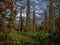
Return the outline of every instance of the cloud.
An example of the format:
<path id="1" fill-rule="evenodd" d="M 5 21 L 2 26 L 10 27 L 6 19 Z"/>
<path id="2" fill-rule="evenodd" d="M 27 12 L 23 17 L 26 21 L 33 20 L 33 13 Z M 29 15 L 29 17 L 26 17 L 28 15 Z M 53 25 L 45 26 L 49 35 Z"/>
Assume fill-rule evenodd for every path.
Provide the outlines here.
<path id="1" fill-rule="evenodd" d="M 41 7 L 37 5 L 37 6 L 34 7 L 39 10 L 40 8 Z"/>
<path id="2" fill-rule="evenodd" d="M 41 10 L 36 10 L 36 13 L 40 13 L 39 14 L 44 12 L 42 11 L 44 10 L 39 9 Z"/>
<path id="3" fill-rule="evenodd" d="M 42 0 L 31 0 L 31 2 L 35 2 L 36 4 L 40 2 Z"/>
<path id="4" fill-rule="evenodd" d="M 47 3 L 45 2 L 46 0 L 44 1 L 44 0 L 30 0 L 31 1 L 31 5 L 30 8 L 31 8 L 31 13 L 32 13 L 35 7 L 35 10 L 36 10 L 36 17 L 39 23 L 43 20 L 42 18 L 43 18 L 44 14 L 44 10 L 48 8 L 46 7 L 47 5 L 46 5 Z M 26 17 L 26 9 L 27 7 L 23 10 L 23 13 L 22 16 L 25 18 Z M 20 11 L 18 11 L 17 17 L 19 17 L 20 16 Z M 20 2 L 17 3 L 18 5 L 21 5 Z M 16 19 L 18 22 L 19 18 Z M 24 2 L 23 4 L 27 2 Z M 41 14 L 41 13 L 43 13 Z M 19 9 L 18 9 L 19 10 Z M 31 14 L 32 15 L 32 14 Z M 32 16 L 31 16 L 32 17 Z"/>
<path id="5" fill-rule="evenodd" d="M 20 13 L 18 13 L 16 17 L 15 22 L 17 22 L 18 23 L 20 15 Z M 24 19 L 26 16 L 26 14 L 23 13 L 22 16 Z"/>
<path id="6" fill-rule="evenodd" d="M 41 17 L 41 15 L 37 14 L 36 13 L 36 17 Z"/>
<path id="7" fill-rule="evenodd" d="M 30 6 L 31 10 L 33 7 L 34 6 Z"/>
<path id="8" fill-rule="evenodd" d="M 26 17 L 26 14 L 22 14 L 22 17 Z M 17 17 L 20 17 L 20 13 L 19 14 L 18 12 Z"/>

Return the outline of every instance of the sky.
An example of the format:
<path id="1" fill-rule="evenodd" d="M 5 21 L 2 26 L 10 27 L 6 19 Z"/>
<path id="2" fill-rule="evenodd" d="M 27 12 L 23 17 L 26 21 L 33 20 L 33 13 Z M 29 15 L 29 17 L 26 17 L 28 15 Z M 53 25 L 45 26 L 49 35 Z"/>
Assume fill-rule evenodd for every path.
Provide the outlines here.
<path id="1" fill-rule="evenodd" d="M 43 21 L 44 17 L 44 10 L 48 10 L 47 9 L 48 0 L 30 0 L 31 4 L 30 2 L 31 14 L 32 16 L 32 12 L 35 7 L 36 17 L 38 23 L 39 23 Z M 27 4 L 27 0 L 25 0 L 21 2 L 19 0 L 18 2 L 17 0 L 16 5 L 22 6 L 21 5 L 27 6 L 25 5 Z M 23 17 L 26 17 L 26 7 L 25 8 L 23 11 Z M 20 15 L 20 11 L 18 6 L 17 12 L 18 11 L 17 17 L 21 16 Z M 15 20 L 18 21 L 20 19 L 18 18 Z"/>

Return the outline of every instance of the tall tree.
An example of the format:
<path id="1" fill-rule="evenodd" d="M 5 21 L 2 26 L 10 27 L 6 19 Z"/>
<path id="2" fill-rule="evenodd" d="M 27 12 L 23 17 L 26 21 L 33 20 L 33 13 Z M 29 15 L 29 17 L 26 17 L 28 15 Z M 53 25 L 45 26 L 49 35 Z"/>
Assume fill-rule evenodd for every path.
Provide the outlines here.
<path id="1" fill-rule="evenodd" d="M 33 15 L 33 22 L 32 20 L 33 24 L 32 22 L 33 27 L 33 31 L 35 31 L 37 28 L 36 18 L 35 14 L 35 10 L 34 8 Z"/>
<path id="2" fill-rule="evenodd" d="M 49 19 L 47 15 L 47 12 L 45 10 L 45 14 L 44 23 L 44 30 L 49 30 L 49 22 L 48 21 Z"/>
<path id="3" fill-rule="evenodd" d="M 18 27 L 19 25 L 19 30 L 22 31 L 23 29 L 23 19 L 22 14 L 22 10 L 25 9 L 25 6 L 20 6 L 20 14 L 19 23 Z"/>
<path id="4" fill-rule="evenodd" d="M 23 22 L 22 17 L 22 10 L 20 10 L 20 14 L 19 25 L 19 29 L 21 32 L 23 24 L 22 20 Z"/>
<path id="5" fill-rule="evenodd" d="M 30 16 L 30 0 L 27 0 L 27 8 L 26 12 L 27 10 L 26 15 L 27 15 L 26 18 L 26 31 L 32 31 L 32 22 Z"/>
<path id="6" fill-rule="evenodd" d="M 56 19 L 56 24 L 57 30 L 59 30 L 60 32 L 60 1 L 58 0 L 56 0 L 57 6 L 56 6 L 59 14 L 57 14 L 58 16 Z"/>
<path id="7" fill-rule="evenodd" d="M 49 11 L 49 30 L 51 31 L 55 30 L 55 20 L 53 12 L 53 0 L 50 0 L 50 4 Z"/>
<path id="8" fill-rule="evenodd" d="M 58 30 L 60 31 L 60 8 L 59 10 L 59 14 L 57 18 L 56 25 Z"/>

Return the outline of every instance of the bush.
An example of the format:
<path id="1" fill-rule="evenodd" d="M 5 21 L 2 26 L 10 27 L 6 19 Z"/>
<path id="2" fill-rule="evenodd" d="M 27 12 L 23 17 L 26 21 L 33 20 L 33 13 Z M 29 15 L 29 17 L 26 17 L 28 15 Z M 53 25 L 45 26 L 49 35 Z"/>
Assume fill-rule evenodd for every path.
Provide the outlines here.
<path id="1" fill-rule="evenodd" d="M 6 38 L 6 34 L 4 32 L 0 32 L 0 39 L 5 39 Z"/>
<path id="2" fill-rule="evenodd" d="M 7 30 L 3 32 L 0 32 L 0 39 L 4 40 L 5 44 L 6 45 L 59 45 L 60 41 L 60 32 L 56 32 L 58 31 L 55 32 L 52 32 L 50 33 L 46 31 L 40 30 L 38 33 L 37 31 L 33 32 L 25 32 L 13 31 L 9 33 L 9 31 Z"/>

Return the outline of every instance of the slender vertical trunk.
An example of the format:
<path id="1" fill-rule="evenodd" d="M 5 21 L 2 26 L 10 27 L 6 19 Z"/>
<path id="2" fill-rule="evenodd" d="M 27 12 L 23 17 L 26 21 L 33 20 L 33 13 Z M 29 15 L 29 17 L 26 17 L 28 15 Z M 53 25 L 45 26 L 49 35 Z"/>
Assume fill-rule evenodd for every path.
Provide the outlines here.
<path id="1" fill-rule="evenodd" d="M 23 25 L 22 14 L 22 10 L 20 10 L 20 14 L 19 25 L 19 30 L 22 31 Z"/>

